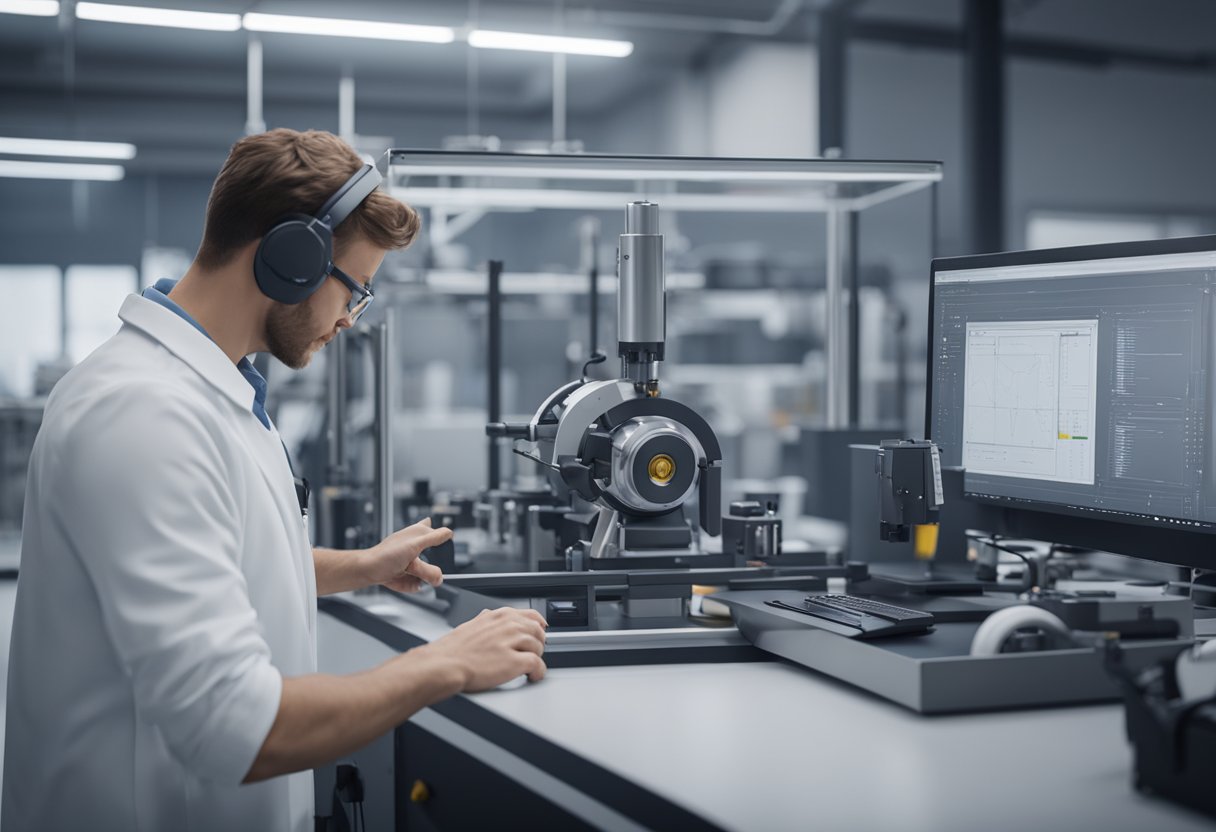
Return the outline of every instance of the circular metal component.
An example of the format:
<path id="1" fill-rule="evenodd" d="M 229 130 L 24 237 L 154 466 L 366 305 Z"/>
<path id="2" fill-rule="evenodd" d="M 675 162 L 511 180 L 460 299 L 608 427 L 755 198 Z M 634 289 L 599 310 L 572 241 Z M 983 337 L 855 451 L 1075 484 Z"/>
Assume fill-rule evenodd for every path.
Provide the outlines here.
<path id="1" fill-rule="evenodd" d="M 613 433 L 613 442 L 610 483 L 604 489 L 626 507 L 638 512 L 661 512 L 679 506 L 690 497 L 697 484 L 698 463 L 705 458 L 705 452 L 696 437 L 687 427 L 673 420 L 656 416 L 641 416 L 624 421 Z M 665 483 L 655 476 L 651 466 L 661 457 L 669 458 L 671 466 Z"/>
<path id="2" fill-rule="evenodd" d="M 648 472 L 652 481 L 659 485 L 666 485 L 670 483 L 676 471 L 675 461 L 668 454 L 658 454 L 651 458 L 648 467 Z"/>

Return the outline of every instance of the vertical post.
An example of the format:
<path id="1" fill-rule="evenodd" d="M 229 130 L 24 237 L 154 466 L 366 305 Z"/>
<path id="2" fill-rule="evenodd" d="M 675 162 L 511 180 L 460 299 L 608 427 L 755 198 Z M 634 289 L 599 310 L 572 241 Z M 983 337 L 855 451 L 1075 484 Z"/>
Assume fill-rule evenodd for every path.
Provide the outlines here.
<path id="1" fill-rule="evenodd" d="M 849 317 L 844 306 L 844 291 L 848 281 L 847 275 L 852 266 L 850 262 L 850 243 L 853 212 L 838 205 L 832 205 L 827 214 L 827 264 L 825 293 L 826 371 L 826 426 L 830 429 L 842 428 L 848 424 L 849 383 Z"/>
<path id="2" fill-rule="evenodd" d="M 339 136 L 349 144 L 354 145 L 356 135 L 355 122 L 355 81 L 352 73 L 348 66 L 339 81 Z"/>
<path id="3" fill-rule="evenodd" d="M 490 260 L 488 266 L 488 315 L 487 338 L 487 364 L 488 424 L 501 423 L 501 370 L 502 366 L 501 321 L 502 316 L 500 279 L 503 267 L 502 261 Z M 491 435 L 488 439 L 488 490 L 499 489 L 501 482 L 500 460 L 497 437 Z"/>
<path id="4" fill-rule="evenodd" d="M 559 147 L 565 143 L 566 139 L 567 115 L 566 111 L 567 101 L 566 83 L 567 79 L 567 56 L 563 53 L 554 53 L 553 60 L 552 142 L 555 147 Z"/>
<path id="5" fill-rule="evenodd" d="M 938 258 L 941 252 L 941 244 L 939 239 L 940 227 L 940 181 L 936 181 L 931 184 L 929 196 L 930 202 L 930 259 Z"/>
<path id="6" fill-rule="evenodd" d="M 377 515 L 379 539 L 383 539 L 394 531 L 394 510 L 393 453 L 391 407 L 393 399 L 391 385 L 394 330 L 394 311 L 391 306 L 386 305 L 383 322 L 376 328 L 377 340 L 375 399 L 376 413 L 376 456 L 375 475 Z"/>
<path id="7" fill-rule="evenodd" d="M 328 468 L 326 486 L 345 484 L 347 476 L 346 429 L 346 359 L 348 335 L 343 334 L 336 338 L 327 351 L 327 396 L 329 429 L 328 434 Z"/>
<path id="8" fill-rule="evenodd" d="M 835 149 L 843 156 L 845 147 L 847 36 L 848 3 L 836 2 L 827 4 L 818 14 L 817 54 L 818 120 L 819 152 L 823 156 L 831 149 Z"/>
<path id="9" fill-rule="evenodd" d="M 69 332 L 68 309 L 68 283 L 67 268 L 60 268 L 60 277 L 59 308 L 60 317 L 59 338 L 61 360 L 69 358 Z M 84 357 L 80 355 L 77 360 Z"/>
<path id="10" fill-rule="evenodd" d="M 248 40 L 247 51 L 247 117 L 245 127 L 245 131 L 247 135 L 264 132 L 266 128 L 263 110 L 263 62 L 262 45 L 259 38 L 251 35 Z"/>
<path id="11" fill-rule="evenodd" d="M 480 136 L 479 111 L 479 81 L 478 48 L 466 47 L 466 132 L 468 136 Z M 470 29 L 475 29 L 478 25 L 479 0 L 470 0 L 468 25 Z"/>
<path id="12" fill-rule="evenodd" d="M 860 307 L 858 251 L 858 229 L 860 214 L 854 211 L 847 211 L 848 220 L 846 232 L 846 264 L 844 270 L 844 276 L 847 289 L 848 319 L 846 364 L 847 368 L 847 402 L 846 423 L 851 428 L 857 428 L 860 420 Z"/>
<path id="13" fill-rule="evenodd" d="M 966 0 L 964 11 L 964 43 L 966 194 L 965 206 L 970 220 L 969 253 L 994 252 L 1004 249 L 1004 118 L 1005 106 L 1003 8 L 1003 0 Z"/>
<path id="14" fill-rule="evenodd" d="M 599 300 L 598 285 L 598 253 L 600 229 L 599 219 L 592 217 L 585 217 L 581 225 L 582 239 L 582 266 L 589 274 L 589 341 L 586 353 L 587 360 L 595 355 L 598 349 Z"/>

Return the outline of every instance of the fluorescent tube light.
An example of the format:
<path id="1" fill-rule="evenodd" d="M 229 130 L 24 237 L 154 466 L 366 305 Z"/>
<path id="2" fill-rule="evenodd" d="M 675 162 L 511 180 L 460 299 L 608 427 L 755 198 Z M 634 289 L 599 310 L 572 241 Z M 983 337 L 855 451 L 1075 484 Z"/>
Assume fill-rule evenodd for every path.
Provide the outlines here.
<path id="1" fill-rule="evenodd" d="M 448 27 L 394 23 L 362 20 L 325 18 L 259 13 L 246 13 L 243 17 L 243 27 L 249 31 L 332 36 L 401 41 L 440 43 L 451 43 L 455 38 L 454 30 Z"/>
<path id="2" fill-rule="evenodd" d="M 59 15 L 59 2 L 55 0 L 0 0 L 0 13 L 17 14 L 23 15 L 53 17 Z"/>
<path id="3" fill-rule="evenodd" d="M 136 147 L 132 144 L 124 143 L 18 138 L 0 137 L 0 154 L 71 157 L 128 160 L 136 155 Z"/>
<path id="4" fill-rule="evenodd" d="M 215 31 L 238 31 L 241 24 L 240 15 L 219 13 L 87 2 L 81 2 L 76 5 L 76 16 L 81 19 L 106 22 Z"/>
<path id="5" fill-rule="evenodd" d="M 0 160 L 0 178 L 68 179 L 73 180 L 120 181 L 124 175 L 124 168 L 119 165 L 85 164 L 5 160 Z"/>
<path id="6" fill-rule="evenodd" d="M 625 41 L 573 37 L 544 35 L 488 30 L 474 30 L 468 34 L 468 45 L 478 48 L 503 49 L 600 56 L 621 58 L 630 55 L 633 50 L 633 43 Z"/>

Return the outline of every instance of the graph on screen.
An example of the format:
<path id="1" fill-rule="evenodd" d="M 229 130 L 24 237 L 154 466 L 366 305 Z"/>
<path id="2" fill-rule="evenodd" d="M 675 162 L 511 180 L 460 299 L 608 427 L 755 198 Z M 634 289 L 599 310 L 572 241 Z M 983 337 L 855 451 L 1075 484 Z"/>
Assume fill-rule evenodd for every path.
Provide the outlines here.
<path id="1" fill-rule="evenodd" d="M 967 322 L 964 365 L 963 464 L 969 472 L 1087 484 L 1093 484 L 1096 416 L 1097 338 L 1098 320 Z"/>

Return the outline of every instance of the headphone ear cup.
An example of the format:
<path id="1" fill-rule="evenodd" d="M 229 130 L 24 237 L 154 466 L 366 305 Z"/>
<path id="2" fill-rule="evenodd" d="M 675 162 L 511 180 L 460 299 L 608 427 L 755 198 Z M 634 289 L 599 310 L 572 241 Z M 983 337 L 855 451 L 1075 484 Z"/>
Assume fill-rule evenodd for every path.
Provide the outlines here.
<path id="1" fill-rule="evenodd" d="M 260 290 L 273 300 L 287 304 L 297 304 L 309 297 L 320 285 L 325 278 L 332 258 L 332 236 L 328 228 L 305 215 L 293 215 L 278 222 L 262 238 L 254 257 L 254 276 Z"/>

